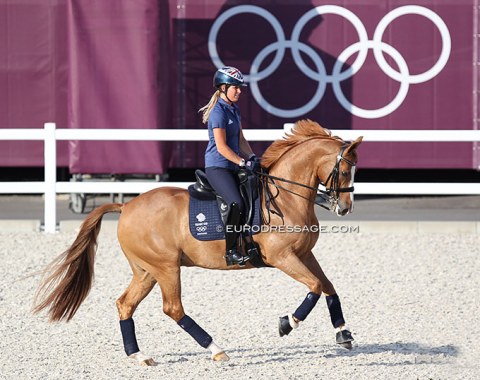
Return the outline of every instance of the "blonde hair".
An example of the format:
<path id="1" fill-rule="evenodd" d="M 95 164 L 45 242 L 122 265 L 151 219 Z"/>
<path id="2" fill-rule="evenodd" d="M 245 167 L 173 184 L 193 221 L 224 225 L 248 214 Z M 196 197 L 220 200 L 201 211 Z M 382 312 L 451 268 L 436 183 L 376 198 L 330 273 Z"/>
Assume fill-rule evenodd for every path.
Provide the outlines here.
<path id="1" fill-rule="evenodd" d="M 212 96 L 210 100 L 206 105 L 199 109 L 199 112 L 202 112 L 202 123 L 207 124 L 209 117 L 210 114 L 212 110 L 218 101 L 218 99 L 220 96 L 220 92 L 218 89 Z"/>

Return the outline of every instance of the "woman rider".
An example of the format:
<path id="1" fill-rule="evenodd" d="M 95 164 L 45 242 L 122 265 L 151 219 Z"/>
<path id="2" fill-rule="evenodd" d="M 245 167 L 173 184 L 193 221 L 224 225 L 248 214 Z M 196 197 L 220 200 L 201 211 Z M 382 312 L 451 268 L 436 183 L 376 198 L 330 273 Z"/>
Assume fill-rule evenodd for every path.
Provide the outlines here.
<path id="1" fill-rule="evenodd" d="M 229 213 L 227 217 L 225 233 L 226 243 L 226 257 L 227 265 L 244 265 L 248 259 L 237 248 L 237 240 L 242 222 L 242 215 L 244 211 L 244 203 L 239 190 L 236 173 L 241 167 L 251 172 L 257 171 L 258 162 L 248 142 L 243 135 L 239 108 L 236 104 L 242 91 L 241 89 L 246 86 L 242 73 L 236 68 L 228 66 L 215 71 L 213 83 L 216 90 L 208 104 L 201 108 L 203 123 L 208 124 L 209 140 L 205 154 L 205 173 L 210 184 L 213 188 L 229 205 Z"/>

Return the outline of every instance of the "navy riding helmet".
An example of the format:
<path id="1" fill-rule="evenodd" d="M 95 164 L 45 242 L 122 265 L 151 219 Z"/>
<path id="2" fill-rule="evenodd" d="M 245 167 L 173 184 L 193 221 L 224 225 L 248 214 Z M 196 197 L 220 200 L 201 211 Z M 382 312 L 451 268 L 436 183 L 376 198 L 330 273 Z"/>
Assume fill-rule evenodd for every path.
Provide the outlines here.
<path id="1" fill-rule="evenodd" d="M 217 70 L 214 75 L 213 83 L 215 88 L 217 88 L 221 85 L 224 84 L 244 87 L 248 85 L 244 83 L 244 79 L 242 74 L 236 67 L 227 66 Z"/>

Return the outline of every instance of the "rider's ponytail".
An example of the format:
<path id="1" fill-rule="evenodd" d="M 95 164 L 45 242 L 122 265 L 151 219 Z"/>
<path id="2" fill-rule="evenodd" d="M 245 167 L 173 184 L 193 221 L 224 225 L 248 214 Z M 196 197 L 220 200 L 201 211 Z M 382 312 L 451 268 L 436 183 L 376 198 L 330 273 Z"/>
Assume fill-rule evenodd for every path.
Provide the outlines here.
<path id="1" fill-rule="evenodd" d="M 220 92 L 218 89 L 212 96 L 209 102 L 203 107 L 199 109 L 199 112 L 202 112 L 202 123 L 207 124 L 209 116 L 211 112 L 211 111 L 217 102 L 219 97 L 220 97 Z"/>

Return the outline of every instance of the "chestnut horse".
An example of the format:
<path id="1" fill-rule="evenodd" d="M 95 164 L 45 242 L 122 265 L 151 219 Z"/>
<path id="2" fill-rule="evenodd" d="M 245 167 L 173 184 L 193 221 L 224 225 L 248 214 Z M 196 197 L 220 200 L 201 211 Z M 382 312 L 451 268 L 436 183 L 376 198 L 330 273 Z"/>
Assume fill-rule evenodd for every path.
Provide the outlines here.
<path id="1" fill-rule="evenodd" d="M 181 299 L 181 266 L 194 266 L 210 269 L 237 269 L 254 268 L 249 262 L 246 266 L 227 266 L 224 256 L 226 243 L 222 240 L 198 241 L 189 232 L 189 192 L 183 189 L 171 187 L 162 187 L 140 195 L 126 204 L 110 203 L 96 208 L 86 217 L 73 244 L 46 269 L 50 274 L 41 285 L 35 301 L 34 313 L 47 308 L 51 321 L 71 320 L 91 289 L 97 240 L 103 214 L 111 212 L 121 213 L 118 225 L 118 240 L 133 272 L 131 283 L 116 302 L 125 351 L 128 356 L 145 366 L 154 364 L 153 359 L 139 351 L 132 317 L 137 307 L 157 283 L 161 288 L 164 312 L 175 321 L 203 347 L 210 350 L 213 360 L 229 360 L 228 356 L 192 318 L 185 314 Z M 361 142 L 361 137 L 350 143 L 344 141 L 310 120 L 303 120 L 296 123 L 290 134 L 283 139 L 275 141 L 264 153 L 261 163 L 268 173 L 264 179 L 266 190 L 262 195 L 262 213 L 268 216 L 269 230 L 262 230 L 255 238 L 263 261 L 269 266 L 277 268 L 306 286 L 310 292 L 295 312 L 280 318 L 279 331 L 281 336 L 288 334 L 304 320 L 315 305 L 321 294 L 325 294 L 337 342 L 347 348 L 351 348 L 352 335 L 345 325 L 339 298 L 332 284 L 327 278 L 312 252 L 319 236 L 318 220 L 313 209 L 319 184 L 325 185 L 324 197 L 328 199 L 331 211 L 343 216 L 353 210 L 353 172 L 357 159 L 356 149 Z M 279 227 L 299 226 L 300 230 L 292 228 L 290 233 L 279 233 Z M 274 201 L 265 194 L 275 194 Z M 270 200 L 275 204 L 272 210 Z"/>

